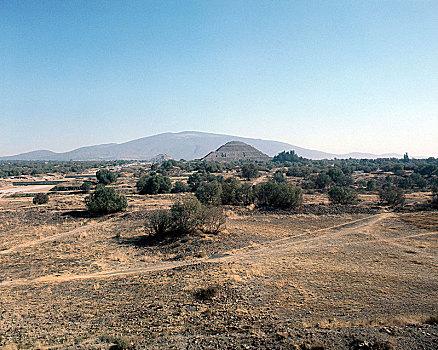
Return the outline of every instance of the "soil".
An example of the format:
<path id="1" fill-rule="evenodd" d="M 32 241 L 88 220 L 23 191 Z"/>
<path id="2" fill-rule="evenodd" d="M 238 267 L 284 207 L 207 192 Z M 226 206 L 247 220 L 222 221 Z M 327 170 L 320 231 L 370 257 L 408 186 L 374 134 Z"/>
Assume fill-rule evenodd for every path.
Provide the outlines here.
<path id="1" fill-rule="evenodd" d="M 308 203 L 295 212 L 226 207 L 227 229 L 218 235 L 188 235 L 179 239 L 158 242 L 145 238 L 144 220 L 149 210 L 169 207 L 176 195 L 150 196 L 128 195 L 130 206 L 126 212 L 99 218 L 82 216 L 84 195 L 52 194 L 48 205 L 34 206 L 31 198 L 1 198 L 0 204 L 0 346 L 11 349 L 105 349 L 114 348 L 152 349 L 163 348 L 186 349 L 431 349 L 438 348 L 438 273 L 438 211 L 393 213 L 385 208 L 347 207 Z"/>

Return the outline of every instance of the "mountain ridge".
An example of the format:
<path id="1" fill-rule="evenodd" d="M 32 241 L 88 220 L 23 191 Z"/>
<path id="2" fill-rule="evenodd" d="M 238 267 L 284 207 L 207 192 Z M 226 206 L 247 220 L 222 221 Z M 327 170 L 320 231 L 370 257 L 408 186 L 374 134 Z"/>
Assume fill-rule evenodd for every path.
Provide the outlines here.
<path id="1" fill-rule="evenodd" d="M 53 152 L 49 150 L 37 150 L 9 156 L 0 157 L 0 160 L 52 160 L 56 161 L 81 160 L 114 160 L 118 159 L 133 160 L 148 160 L 159 154 L 167 154 L 176 159 L 194 160 L 202 158 L 226 143 L 232 141 L 239 141 L 244 142 L 254 147 L 272 157 L 280 152 L 293 150 L 300 156 L 311 159 L 356 158 L 388 158 L 393 157 L 402 158 L 400 154 L 388 154 L 376 155 L 368 153 L 353 152 L 345 154 L 336 154 L 304 148 L 279 141 L 256 138 L 249 138 L 230 135 L 193 131 L 184 131 L 176 133 L 167 132 L 149 136 L 121 143 L 109 143 L 97 145 L 85 146 L 66 152 Z"/>

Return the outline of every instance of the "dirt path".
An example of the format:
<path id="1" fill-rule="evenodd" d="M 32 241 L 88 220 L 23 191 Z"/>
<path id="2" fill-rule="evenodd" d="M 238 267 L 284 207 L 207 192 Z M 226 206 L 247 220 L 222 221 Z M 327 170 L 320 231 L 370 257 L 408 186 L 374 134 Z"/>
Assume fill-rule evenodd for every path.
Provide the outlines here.
<path id="1" fill-rule="evenodd" d="M 0 190 L 0 198 L 11 194 L 22 192 L 32 192 L 38 190 L 46 190 L 55 186 L 51 185 L 35 185 L 33 186 L 27 186 L 16 188 L 4 189 Z"/>
<path id="2" fill-rule="evenodd" d="M 51 275 L 43 276 L 31 279 L 11 280 L 5 280 L 0 282 L 0 286 L 12 286 L 43 282 L 52 283 L 83 279 L 95 279 L 126 275 L 168 270 L 180 267 L 205 263 L 236 262 L 241 261 L 250 262 L 257 262 L 264 257 L 277 258 L 289 255 L 298 249 L 308 249 L 312 248 L 322 240 L 326 240 L 335 244 L 340 236 L 347 235 L 356 232 L 362 233 L 370 229 L 380 221 L 394 214 L 389 213 L 381 213 L 346 223 L 297 235 L 292 235 L 288 237 L 266 243 L 256 247 L 246 247 L 229 252 L 218 254 L 205 258 L 201 258 L 184 261 L 166 261 L 152 264 L 106 271 L 88 274 L 76 275 L 65 274 L 61 275 Z M 65 235 L 77 234 L 93 226 L 103 225 L 106 221 L 83 227 L 58 235 L 45 238 L 44 239 L 26 243 L 26 246 L 57 239 Z M 22 246 L 18 246 L 10 249 L 18 250 Z"/>
<path id="3" fill-rule="evenodd" d="M 15 246 L 8 249 L 2 250 L 0 251 L 0 255 L 4 255 L 14 253 L 19 251 L 25 248 L 33 246 L 47 242 L 55 241 L 63 238 L 73 236 L 79 234 L 88 230 L 92 228 L 95 228 L 103 225 L 114 219 L 112 216 L 111 218 L 98 222 L 82 226 L 72 230 L 54 235 L 46 237 L 25 242 Z"/>

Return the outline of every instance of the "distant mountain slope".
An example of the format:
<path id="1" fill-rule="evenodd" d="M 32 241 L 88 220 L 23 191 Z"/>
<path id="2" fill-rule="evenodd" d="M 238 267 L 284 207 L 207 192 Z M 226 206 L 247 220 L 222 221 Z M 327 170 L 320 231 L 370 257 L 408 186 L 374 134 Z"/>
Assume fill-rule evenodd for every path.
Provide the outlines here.
<path id="1" fill-rule="evenodd" d="M 62 161 L 75 160 L 112 160 L 117 159 L 148 160 L 159 154 L 167 154 L 176 159 L 184 159 L 188 160 L 199 159 L 230 141 L 238 141 L 245 142 L 272 157 L 282 151 L 294 150 L 299 155 L 306 158 L 315 159 L 350 158 L 402 157 L 400 155 L 394 154 L 379 156 L 370 154 L 354 153 L 340 155 L 327 153 L 315 150 L 311 150 L 281 142 L 275 141 L 240 137 L 228 135 L 189 131 L 176 133 L 164 133 L 146 137 L 123 143 L 118 144 L 114 143 L 83 147 L 67 152 L 61 153 L 57 153 L 45 150 L 36 151 L 5 157 L 0 157 L 0 160 L 58 160 Z"/>

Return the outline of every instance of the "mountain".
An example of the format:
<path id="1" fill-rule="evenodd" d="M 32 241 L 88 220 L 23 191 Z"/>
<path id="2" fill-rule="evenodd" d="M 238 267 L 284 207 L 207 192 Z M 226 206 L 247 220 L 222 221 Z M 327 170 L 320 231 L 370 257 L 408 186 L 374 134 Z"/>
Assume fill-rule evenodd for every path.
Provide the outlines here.
<path id="1" fill-rule="evenodd" d="M 340 155 L 307 149 L 281 142 L 275 141 L 240 137 L 228 135 L 189 131 L 175 133 L 164 133 L 146 137 L 118 144 L 114 143 L 83 147 L 68 152 L 58 153 L 45 150 L 34 151 L 17 155 L 4 157 L 0 157 L 0 160 L 57 160 L 61 161 L 76 160 L 112 160 L 116 159 L 137 160 L 148 160 L 159 154 L 166 154 L 175 159 L 184 159 L 188 160 L 199 159 L 228 142 L 233 141 L 240 141 L 254 147 L 269 156 L 273 156 L 282 151 L 294 150 L 299 155 L 306 158 L 313 159 L 354 158 L 365 158 L 394 157 L 401 158 L 401 155 L 395 154 L 389 154 L 380 156 L 371 154 L 353 153 Z"/>
<path id="2" fill-rule="evenodd" d="M 272 158 L 261 152 L 255 148 L 243 142 L 237 141 L 231 141 L 220 147 L 215 151 L 211 152 L 201 160 L 210 161 L 228 162 L 237 161 L 268 161 Z"/>

